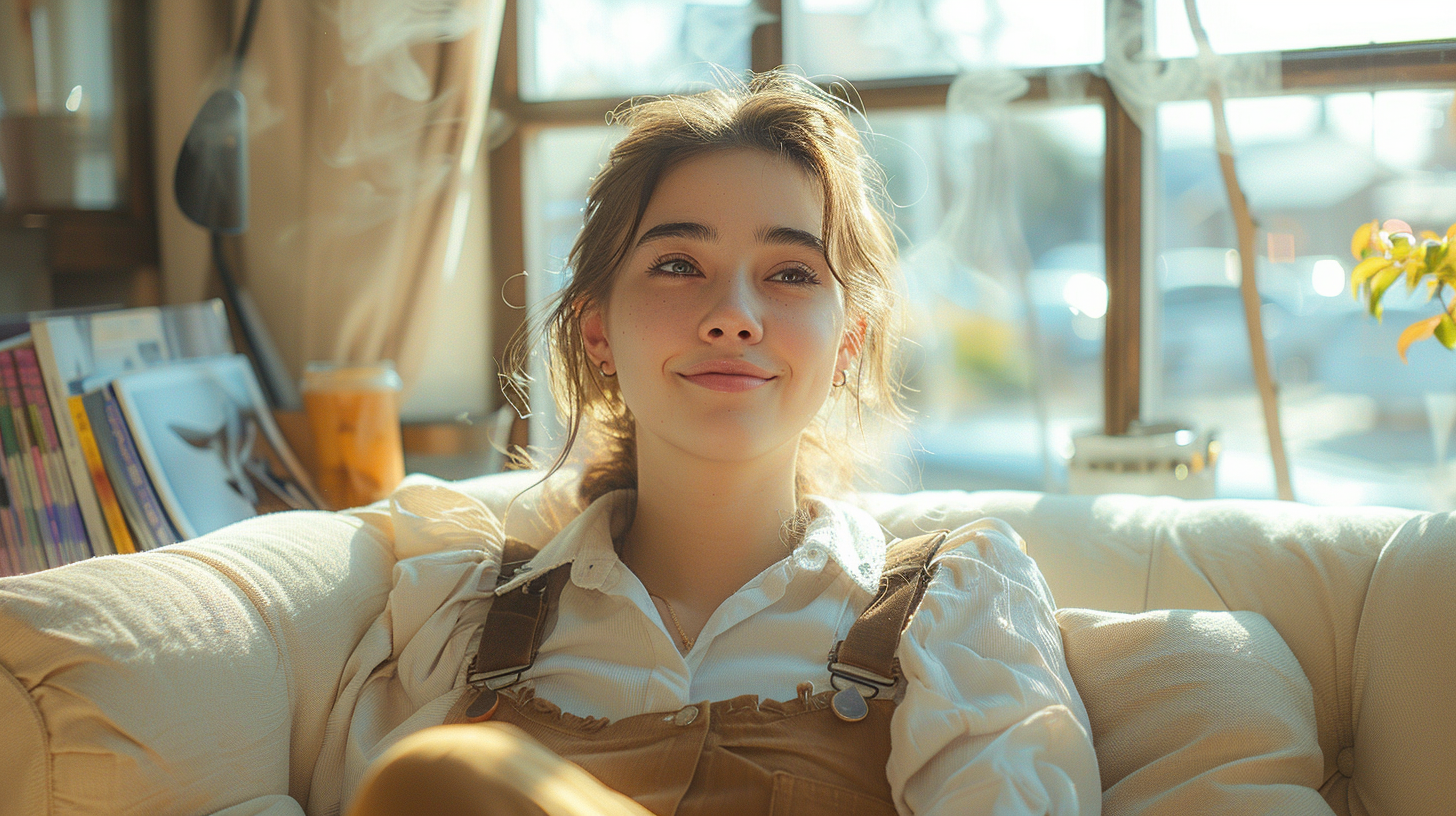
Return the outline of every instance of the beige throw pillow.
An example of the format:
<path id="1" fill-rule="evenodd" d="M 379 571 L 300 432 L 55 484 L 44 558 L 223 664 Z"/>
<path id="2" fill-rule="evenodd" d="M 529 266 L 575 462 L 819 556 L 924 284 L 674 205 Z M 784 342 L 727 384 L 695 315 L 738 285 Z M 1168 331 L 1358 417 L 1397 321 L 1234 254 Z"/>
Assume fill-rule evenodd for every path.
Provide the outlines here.
<path id="1" fill-rule="evenodd" d="M 1263 616 L 1253 612 L 1155 611 L 1134 615 L 1079 609 L 1057 611 L 1070 671 L 1090 717 L 1104 792 L 1104 814 L 1332 814 L 1317 790 L 1323 765 L 1317 739 L 1311 685 L 1284 641 Z"/>

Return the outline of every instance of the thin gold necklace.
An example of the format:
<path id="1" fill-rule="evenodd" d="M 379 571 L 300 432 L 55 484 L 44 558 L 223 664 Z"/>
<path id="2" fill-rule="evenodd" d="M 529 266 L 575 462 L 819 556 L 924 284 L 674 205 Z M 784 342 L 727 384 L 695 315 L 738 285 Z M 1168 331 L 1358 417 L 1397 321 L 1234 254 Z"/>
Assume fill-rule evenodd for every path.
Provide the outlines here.
<path id="1" fill-rule="evenodd" d="M 650 597 L 654 598 L 661 601 L 667 609 L 672 622 L 678 633 L 685 647 L 686 651 L 690 652 L 693 648 L 695 640 L 689 638 L 680 622 L 678 617 L 671 603 L 666 599 L 653 593 L 649 592 Z"/>

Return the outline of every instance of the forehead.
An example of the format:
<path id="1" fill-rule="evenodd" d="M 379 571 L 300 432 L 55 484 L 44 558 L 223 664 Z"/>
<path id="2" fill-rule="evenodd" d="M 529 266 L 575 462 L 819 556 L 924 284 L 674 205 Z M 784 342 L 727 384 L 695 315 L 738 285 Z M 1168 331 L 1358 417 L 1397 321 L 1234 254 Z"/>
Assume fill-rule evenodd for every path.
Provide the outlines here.
<path id="1" fill-rule="evenodd" d="M 765 151 L 737 148 L 711 152 L 691 157 L 673 166 L 660 180 L 650 199 L 638 231 L 638 236 L 658 224 L 677 221 L 701 223 L 720 231 L 733 232 L 740 228 L 755 231 L 768 227 L 791 227 L 822 238 L 824 207 L 822 188 L 818 180 L 789 160 Z"/>

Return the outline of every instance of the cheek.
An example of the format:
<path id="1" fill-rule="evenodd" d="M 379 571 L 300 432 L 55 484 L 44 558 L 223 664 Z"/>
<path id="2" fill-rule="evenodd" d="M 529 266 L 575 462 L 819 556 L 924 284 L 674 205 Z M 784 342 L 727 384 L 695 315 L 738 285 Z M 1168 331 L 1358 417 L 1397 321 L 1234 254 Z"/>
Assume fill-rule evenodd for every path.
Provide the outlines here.
<path id="1" fill-rule="evenodd" d="M 619 366 L 639 364 L 646 358 L 669 348 L 671 338 L 681 332 L 681 309 L 662 297 L 628 296 L 615 300 L 609 312 L 608 338 Z"/>
<path id="2" fill-rule="evenodd" d="M 827 381 L 832 378 L 843 328 L 843 316 L 839 309 L 825 308 L 805 313 L 801 312 L 786 319 L 782 324 L 785 348 L 791 352 L 799 365 L 805 367 L 801 374 Z"/>

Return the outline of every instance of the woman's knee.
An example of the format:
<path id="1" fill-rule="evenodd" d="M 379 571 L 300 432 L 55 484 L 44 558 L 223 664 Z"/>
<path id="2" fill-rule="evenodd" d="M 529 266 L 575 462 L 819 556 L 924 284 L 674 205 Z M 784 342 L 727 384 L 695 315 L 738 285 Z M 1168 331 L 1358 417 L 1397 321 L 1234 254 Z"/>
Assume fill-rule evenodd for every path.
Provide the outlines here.
<path id="1" fill-rule="evenodd" d="M 383 816 L 395 814 L 459 814 L 463 816 L 494 814 L 541 814 L 545 812 L 528 797 L 530 771 L 548 761 L 551 753 L 509 725 L 490 723 L 481 725 L 455 725 L 430 728 L 404 738 L 378 758 L 358 790 L 349 816 Z"/>

